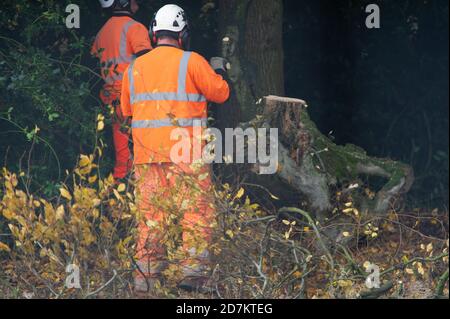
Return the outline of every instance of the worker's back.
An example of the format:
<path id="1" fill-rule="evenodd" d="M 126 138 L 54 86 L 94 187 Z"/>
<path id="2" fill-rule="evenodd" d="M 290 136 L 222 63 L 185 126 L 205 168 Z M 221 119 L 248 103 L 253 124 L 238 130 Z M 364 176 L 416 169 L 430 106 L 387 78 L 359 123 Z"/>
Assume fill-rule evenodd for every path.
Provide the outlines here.
<path id="1" fill-rule="evenodd" d="M 151 47 L 148 31 L 143 25 L 137 22 L 131 17 L 131 13 L 121 12 L 123 13 L 115 12 L 99 32 L 93 45 L 91 53 L 99 58 L 101 69 L 101 75 L 105 82 L 103 88 L 100 93 L 100 98 L 105 105 L 109 105 L 113 107 L 114 111 L 112 118 L 113 139 L 116 155 L 116 161 L 114 169 L 114 177 L 117 179 L 122 179 L 131 171 L 132 163 L 132 156 L 128 146 L 130 137 L 128 133 L 121 131 L 121 125 L 122 117 L 119 104 L 122 86 L 123 74 L 129 64 L 133 61 L 135 57 L 143 54 L 151 49 Z"/>
<path id="2" fill-rule="evenodd" d="M 151 48 L 147 30 L 144 26 L 136 21 L 130 16 L 126 14 L 117 14 L 110 18 L 99 32 L 94 43 L 92 50 L 92 54 L 96 55 L 100 59 L 101 65 L 101 75 L 105 81 L 104 92 L 108 95 L 116 97 L 120 94 L 122 83 L 123 73 L 127 67 L 133 60 L 136 54 L 140 52 Z"/>
<path id="3" fill-rule="evenodd" d="M 135 164 L 142 164 L 152 162 L 170 162 L 170 151 L 177 142 L 171 139 L 173 130 L 180 127 L 185 129 L 192 137 L 194 128 L 200 126 L 205 127 L 207 120 L 207 101 L 222 103 L 229 97 L 229 87 L 220 75 L 216 74 L 205 59 L 195 52 L 189 52 L 170 46 L 159 46 L 154 50 L 135 60 L 126 72 L 123 85 L 122 108 L 124 115 L 132 117 L 133 138 L 135 142 Z"/>

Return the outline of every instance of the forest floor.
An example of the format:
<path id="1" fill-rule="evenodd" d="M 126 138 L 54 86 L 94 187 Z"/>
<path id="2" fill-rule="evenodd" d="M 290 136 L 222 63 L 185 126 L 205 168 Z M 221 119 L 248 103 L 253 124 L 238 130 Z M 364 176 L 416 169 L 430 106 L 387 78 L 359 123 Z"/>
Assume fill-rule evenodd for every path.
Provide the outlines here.
<path id="1" fill-rule="evenodd" d="M 373 240 L 361 240 L 349 244 L 348 250 L 355 266 L 363 270 L 368 262 L 379 266 L 381 274 L 381 291 L 375 290 L 368 294 L 364 276 L 351 276 L 347 279 L 342 277 L 331 285 L 326 264 L 318 262 L 306 279 L 303 298 L 310 299 L 320 299 L 337 298 L 341 299 L 374 298 L 420 299 L 437 298 L 449 298 L 448 277 L 448 212 L 440 212 L 436 210 L 430 213 L 417 210 L 410 213 L 397 214 L 397 220 L 380 225 L 379 236 Z M 24 288 L 27 278 L 19 274 L 12 275 L 7 270 L 11 268 L 11 260 L 3 259 L 0 263 L 0 298 L 35 298 L 32 290 Z M 198 299 L 217 298 L 217 296 L 189 293 L 175 289 L 162 289 L 162 293 L 149 293 L 148 295 L 134 294 L 130 284 L 128 288 L 122 291 L 100 293 L 96 298 L 138 298 L 142 299 L 175 298 Z M 335 252 L 334 257 L 337 267 L 344 267 L 350 261 L 342 254 Z M 280 294 L 279 298 L 289 298 L 289 296 Z"/>

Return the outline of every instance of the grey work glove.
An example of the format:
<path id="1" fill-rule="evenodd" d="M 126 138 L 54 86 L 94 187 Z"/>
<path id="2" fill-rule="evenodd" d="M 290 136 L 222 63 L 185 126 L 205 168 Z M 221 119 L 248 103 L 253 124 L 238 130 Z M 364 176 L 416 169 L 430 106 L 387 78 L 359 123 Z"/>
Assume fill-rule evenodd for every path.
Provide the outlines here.
<path id="1" fill-rule="evenodd" d="M 210 61 L 210 63 L 211 67 L 215 70 L 221 70 L 225 72 L 226 72 L 227 59 L 220 57 L 212 57 Z"/>

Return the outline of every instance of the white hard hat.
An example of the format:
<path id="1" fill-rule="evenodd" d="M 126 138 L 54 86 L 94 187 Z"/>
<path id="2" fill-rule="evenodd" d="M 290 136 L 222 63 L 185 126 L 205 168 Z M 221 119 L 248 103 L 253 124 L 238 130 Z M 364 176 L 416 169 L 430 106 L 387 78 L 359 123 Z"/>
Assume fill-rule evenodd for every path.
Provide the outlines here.
<path id="1" fill-rule="evenodd" d="M 178 6 L 173 4 L 169 4 L 161 8 L 156 14 L 152 24 L 152 32 L 163 31 L 182 32 L 188 24 L 185 12 L 182 8 Z"/>
<path id="2" fill-rule="evenodd" d="M 108 8 L 112 6 L 114 4 L 115 0 L 99 0 L 100 4 L 101 4 L 102 8 Z"/>

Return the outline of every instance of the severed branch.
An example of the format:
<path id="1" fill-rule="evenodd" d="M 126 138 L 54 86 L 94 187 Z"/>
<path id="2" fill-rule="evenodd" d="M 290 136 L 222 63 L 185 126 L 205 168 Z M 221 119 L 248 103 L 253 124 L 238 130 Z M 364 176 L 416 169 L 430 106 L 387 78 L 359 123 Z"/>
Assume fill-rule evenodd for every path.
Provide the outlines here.
<path id="1" fill-rule="evenodd" d="M 445 286 L 449 279 L 449 269 L 447 269 L 445 273 L 441 276 L 437 285 L 435 296 L 437 298 L 439 298 L 443 297 L 444 293 L 444 290 Z"/>

